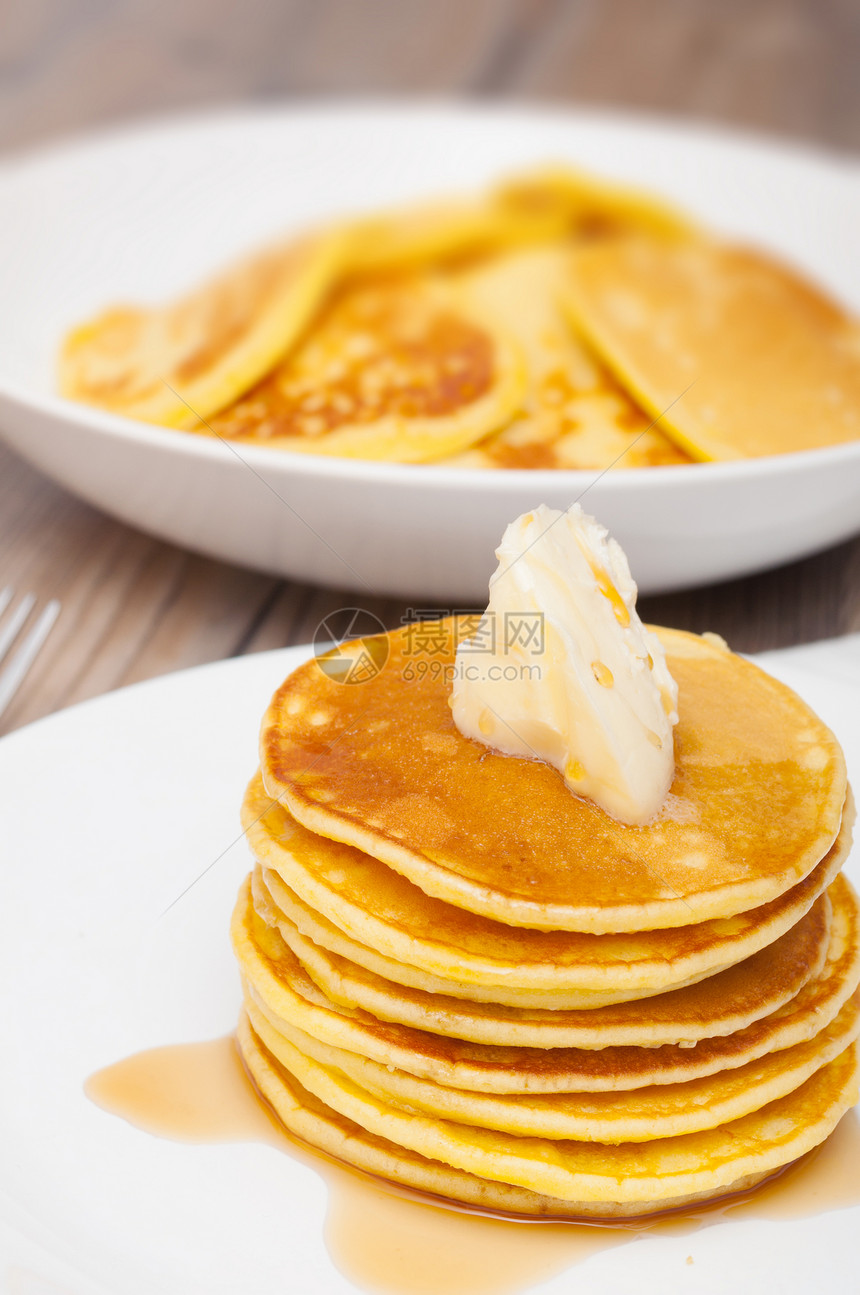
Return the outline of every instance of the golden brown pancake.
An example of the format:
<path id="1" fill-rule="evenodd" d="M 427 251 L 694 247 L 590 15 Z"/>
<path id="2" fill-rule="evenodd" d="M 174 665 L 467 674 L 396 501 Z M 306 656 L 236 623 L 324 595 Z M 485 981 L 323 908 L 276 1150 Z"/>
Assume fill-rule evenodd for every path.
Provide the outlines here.
<path id="1" fill-rule="evenodd" d="M 751 458 L 850 442 L 860 438 L 860 327 L 836 303 L 790 268 L 757 251 L 706 240 L 677 241 L 639 235 L 596 243 L 576 253 L 571 281 L 570 308 L 577 326 L 633 396 L 687 453 L 704 460 Z"/>
<path id="2" fill-rule="evenodd" d="M 624 1218 L 643 1214 L 643 1203 L 606 1203 L 561 1201 L 508 1184 L 487 1180 L 425 1157 L 374 1135 L 321 1102 L 266 1050 L 243 1013 L 238 1026 L 238 1040 L 245 1063 L 264 1100 L 272 1107 L 288 1131 L 327 1156 L 397 1185 L 435 1196 L 440 1206 L 457 1202 L 479 1209 L 533 1217 Z M 659 1210 L 700 1203 L 717 1194 L 721 1195 L 749 1190 L 773 1171 L 763 1171 L 735 1181 L 728 1187 L 660 1201 Z"/>
<path id="3" fill-rule="evenodd" d="M 592 803 L 571 795 L 558 771 L 542 762 L 496 754 L 457 731 L 447 704 L 457 633 L 455 622 L 441 622 L 432 654 L 421 657 L 413 626 L 390 634 L 386 668 L 361 686 L 345 686 L 328 677 L 316 659 L 297 669 L 275 694 L 262 726 L 261 755 L 265 786 L 308 830 L 360 849 L 401 873 L 429 894 L 505 924 L 589 932 L 645 931 L 729 916 L 767 903 L 791 888 L 819 864 L 838 834 L 846 792 L 844 759 L 834 735 L 792 691 L 751 664 L 710 641 L 678 631 L 658 630 L 680 692 L 675 740 L 676 774 L 666 808 L 650 826 L 632 827 L 614 820 Z"/>
<path id="4" fill-rule="evenodd" d="M 303 452 L 363 458 L 418 462 L 460 450 L 507 422 L 519 406 L 526 385 L 520 351 L 487 313 L 479 311 L 457 288 L 430 277 L 395 276 L 344 286 L 317 320 L 309 335 L 263 380 L 209 422 L 213 433 L 235 440 Z"/>
<path id="5" fill-rule="evenodd" d="M 646 1013 L 640 1000 L 580 1011 L 515 1008 L 425 992 L 389 980 L 312 941 L 267 899 L 261 885 L 255 886 L 256 909 L 277 927 L 277 936 L 295 955 L 305 972 L 331 1003 L 346 1009 L 358 1009 L 380 1021 L 434 1032 L 434 1036 L 505 1048 L 536 1049 L 539 1057 L 546 1058 L 547 1050 L 623 1048 L 627 1054 L 648 1049 L 656 1064 L 661 1064 L 661 1049 L 683 1049 L 686 1065 L 695 1044 L 698 1065 L 715 1052 L 720 1056 L 727 1035 L 729 1053 L 748 1029 L 756 1040 L 759 1032 L 750 1028 L 795 998 L 806 983 L 821 972 L 825 957 L 840 951 L 836 983 L 853 986 L 860 962 L 854 901 L 838 876 L 827 893 L 838 897 L 829 946 L 826 901 L 822 896 L 808 913 L 775 942 L 734 966 L 685 988 L 648 998 Z M 580 1058 L 581 1087 L 585 1087 L 586 1064 Z M 772 1025 L 764 1026 L 767 1038 Z"/>
<path id="6" fill-rule="evenodd" d="M 244 804 L 244 820 L 251 849 L 264 867 L 254 884 L 256 906 L 284 913 L 307 937 L 396 982 L 457 997 L 532 1007 L 595 1007 L 648 996 L 693 983 L 747 957 L 778 938 L 807 912 L 841 867 L 851 843 L 847 826 L 818 868 L 779 899 L 728 919 L 713 919 L 696 925 L 614 935 L 509 927 L 435 899 L 380 862 L 350 847 L 318 838 L 293 822 L 280 806 L 267 800 L 255 779 Z"/>
<path id="7" fill-rule="evenodd" d="M 686 213 L 653 195 L 560 164 L 536 168 L 502 181 L 493 192 L 496 206 L 523 221 L 544 222 L 548 228 L 560 227 L 572 242 L 585 244 L 626 233 L 639 232 L 673 241 L 682 241 L 701 236 L 701 232 Z"/>
<path id="8" fill-rule="evenodd" d="M 281 1036 L 275 1036 L 281 1066 L 321 1102 L 374 1135 L 426 1157 L 489 1179 L 569 1201 L 641 1203 L 644 1209 L 660 1208 L 659 1203 L 701 1191 L 719 1194 L 747 1175 L 767 1173 L 795 1159 L 822 1141 L 857 1097 L 857 1052 L 853 1044 L 786 1096 L 717 1128 L 647 1142 L 615 1145 L 523 1137 L 401 1110 L 368 1093 L 348 1077 L 307 1057 Z M 264 1045 L 272 1035 L 257 1017 Z M 250 1050 L 244 1054 L 254 1075 L 254 1058 Z"/>
<path id="9" fill-rule="evenodd" d="M 668 204 L 648 194 L 560 165 L 518 174 L 499 184 L 483 197 L 429 201 L 401 209 L 363 217 L 348 223 L 348 272 L 365 276 L 430 266 L 473 264 L 521 247 L 559 240 L 589 239 L 639 229 L 676 237 L 693 236 L 692 222 Z"/>
<path id="10" fill-rule="evenodd" d="M 370 279 L 380 275 L 443 267 L 455 269 L 501 255 L 522 245 L 539 244 L 568 233 L 569 224 L 566 214 L 560 207 L 527 210 L 525 206 L 484 198 L 433 201 L 356 219 L 348 224 L 345 269 L 350 278 Z"/>
<path id="11" fill-rule="evenodd" d="M 254 1000 L 277 1030 L 291 1025 L 322 1042 L 447 1086 L 497 1093 L 615 1092 L 663 1084 L 677 1084 L 743 1066 L 771 1052 L 804 1043 L 833 1020 L 857 986 L 860 970 L 856 936 L 857 903 L 847 884 L 838 879 L 834 886 L 838 906 L 833 931 L 820 974 L 815 974 L 792 1001 L 733 1034 L 660 1046 L 560 1047 L 543 1048 L 477 1045 L 435 1034 L 436 1019 L 428 1012 L 422 1029 L 382 1021 L 366 1011 L 346 1008 L 332 1001 L 314 983 L 277 929 L 267 926 L 255 912 L 247 883 L 243 888 L 234 915 L 232 934 L 237 959 Z M 826 917 L 830 902 L 823 896 L 805 921 Z"/>
<path id="12" fill-rule="evenodd" d="M 644 191 L 611 182 L 559 163 L 554 166 L 545 166 L 510 177 L 495 188 L 493 196 L 497 205 L 521 220 L 536 222 L 543 218 L 549 227 L 559 220 L 568 234 L 582 241 L 589 241 L 636 230 L 674 240 L 683 240 L 698 237 L 698 230 L 689 217 L 664 200 Z"/>
<path id="13" fill-rule="evenodd" d="M 472 448 L 442 461 L 456 467 L 605 468 L 616 462 L 624 467 L 649 466 L 688 462 L 688 457 L 651 425 L 652 420 L 636 405 L 575 334 L 563 306 L 564 284 L 570 273 L 571 244 L 556 242 L 495 257 L 463 273 L 460 278 L 468 297 L 516 338 L 525 357 L 528 381 L 522 414 Z"/>
<path id="14" fill-rule="evenodd" d="M 342 236 L 325 231 L 265 250 L 247 258 L 173 304 L 163 307 L 116 306 L 74 330 L 64 344 L 60 364 L 60 390 L 65 396 L 133 418 L 177 428 L 198 430 L 200 422 L 247 390 L 285 354 L 307 326 L 337 279 L 342 258 Z"/>

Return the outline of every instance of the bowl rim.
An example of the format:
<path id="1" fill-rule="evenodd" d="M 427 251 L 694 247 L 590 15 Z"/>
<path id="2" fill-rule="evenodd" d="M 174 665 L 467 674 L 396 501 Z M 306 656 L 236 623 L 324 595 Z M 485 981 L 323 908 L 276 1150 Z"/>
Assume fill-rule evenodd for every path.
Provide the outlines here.
<path id="1" fill-rule="evenodd" d="M 593 487 L 597 482 L 619 494 L 640 493 L 658 486 L 673 492 L 703 486 L 729 486 L 741 481 L 779 478 L 822 469 L 836 471 L 842 465 L 860 464 L 860 440 L 777 455 L 727 461 L 630 468 L 613 465 L 590 469 L 500 469 L 453 467 L 430 463 L 408 464 L 297 452 L 254 445 L 139 421 L 54 395 L 35 394 L 0 381 L 0 408 L 6 403 L 91 434 L 162 454 L 213 462 L 224 459 L 226 449 L 245 469 L 298 478 L 369 483 L 406 490 L 432 488 L 448 491 L 478 490 L 492 494 L 520 493 L 527 483 L 541 488 L 568 486 L 572 492 Z M 0 426 L 0 438 L 15 446 L 17 438 Z"/>

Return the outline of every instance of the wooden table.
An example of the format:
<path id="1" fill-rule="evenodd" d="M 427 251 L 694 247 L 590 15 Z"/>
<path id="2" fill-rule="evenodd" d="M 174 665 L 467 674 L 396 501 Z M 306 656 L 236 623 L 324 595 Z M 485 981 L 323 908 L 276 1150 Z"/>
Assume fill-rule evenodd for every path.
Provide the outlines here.
<path id="1" fill-rule="evenodd" d="M 722 0 L 393 0 L 181 1 L 155 6 L 147 0 L 115 0 L 93 7 L 62 0 L 43 0 L 10 10 L 0 31 L 0 149 L 34 144 L 66 131 L 151 112 L 293 95 L 385 93 L 488 95 L 639 109 L 741 125 L 840 148 L 860 147 L 860 16 L 853 0 Z M 282 581 L 189 554 L 97 514 L 0 448 L 0 581 L 64 603 L 60 620 L 28 680 L 2 722 L 6 730 L 119 685 L 201 662 L 307 640 L 327 611 L 355 602 L 354 596 Z M 743 651 L 779 646 L 860 630 L 860 546 L 860 539 L 775 572 L 695 591 L 641 600 L 645 618 L 696 630 L 714 629 Z M 390 626 L 400 622 L 406 603 L 361 600 Z"/>

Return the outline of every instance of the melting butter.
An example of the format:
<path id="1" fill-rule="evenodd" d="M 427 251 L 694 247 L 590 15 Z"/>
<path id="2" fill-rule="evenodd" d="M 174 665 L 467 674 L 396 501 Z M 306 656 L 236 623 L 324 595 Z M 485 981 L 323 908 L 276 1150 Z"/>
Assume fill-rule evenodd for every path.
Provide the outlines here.
<path id="1" fill-rule="evenodd" d="M 509 524 L 496 554 L 500 565 L 490 582 L 489 606 L 476 633 L 458 648 L 451 707 L 455 723 L 463 734 L 505 754 L 544 759 L 560 770 L 572 791 L 594 801 L 616 819 L 633 824 L 648 823 L 664 806 L 674 774 L 673 726 L 677 721 L 677 686 L 669 672 L 660 640 L 643 626 L 636 610 L 637 590 L 622 549 L 596 521 L 575 504 L 564 513 L 543 506 Z"/>

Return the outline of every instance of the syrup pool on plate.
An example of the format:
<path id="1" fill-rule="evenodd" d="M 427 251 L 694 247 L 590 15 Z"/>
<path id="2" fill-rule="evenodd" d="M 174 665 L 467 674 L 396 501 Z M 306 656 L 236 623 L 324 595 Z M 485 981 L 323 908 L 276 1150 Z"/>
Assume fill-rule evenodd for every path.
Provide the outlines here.
<path id="1" fill-rule="evenodd" d="M 207 1143 L 239 1141 L 263 1141 L 322 1174 L 330 1191 L 324 1238 L 333 1262 L 354 1284 L 376 1295 L 516 1295 L 595 1254 L 652 1233 L 684 1235 L 728 1218 L 789 1220 L 860 1204 L 860 1124 L 852 1111 L 822 1147 L 751 1193 L 704 1207 L 647 1220 L 612 1225 L 504 1219 L 441 1205 L 410 1191 L 398 1191 L 303 1147 L 269 1114 L 247 1076 L 231 1035 L 210 1041 L 166 1046 L 138 1053 L 92 1075 L 85 1085 L 86 1096 L 104 1109 L 153 1134 L 180 1141 Z"/>

